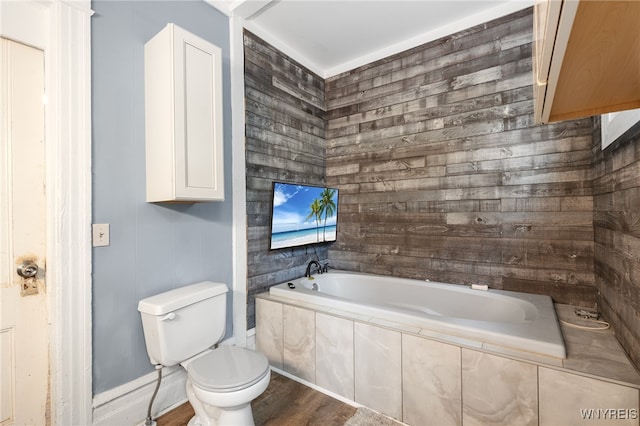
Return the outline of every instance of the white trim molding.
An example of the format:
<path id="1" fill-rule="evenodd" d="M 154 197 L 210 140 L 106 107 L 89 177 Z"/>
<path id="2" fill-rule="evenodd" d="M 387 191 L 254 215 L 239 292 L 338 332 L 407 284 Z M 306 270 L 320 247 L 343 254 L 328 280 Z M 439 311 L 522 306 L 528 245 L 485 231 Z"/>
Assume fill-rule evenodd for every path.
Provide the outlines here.
<path id="1" fill-rule="evenodd" d="M 247 29 L 323 78 L 329 78 L 398 53 L 435 40 L 440 38 L 518 11 L 534 5 L 534 0 L 515 0 L 500 2 L 495 6 L 461 19 L 427 31 L 397 43 L 374 50 L 362 56 L 356 57 L 332 67 L 325 67 L 315 62 L 310 54 L 293 47 L 288 42 L 275 36 L 269 29 L 256 24 L 254 18 L 259 16 L 262 12 L 278 2 L 273 0 L 204 0 L 204 1 L 230 17 L 240 17 L 242 25 Z"/>
<path id="2" fill-rule="evenodd" d="M 86 425 L 92 422 L 91 266 L 91 241 L 89 232 L 91 220 L 91 96 L 90 75 L 91 69 L 90 22 L 93 12 L 90 8 L 90 0 L 25 0 L 18 2 L 1 2 L 3 11 L 11 10 L 11 14 L 0 14 L 0 33 L 16 40 L 44 50 L 45 63 L 45 88 L 47 100 L 45 112 L 47 223 L 47 249 L 46 274 L 50 345 L 49 366 L 51 373 L 50 396 L 51 423 L 55 425 Z"/>
<path id="3" fill-rule="evenodd" d="M 230 63 L 232 126 L 232 180 L 233 204 L 232 208 L 233 222 L 232 226 L 233 242 L 233 332 L 237 345 L 246 347 L 247 307 L 247 254 L 246 207 L 245 120 L 244 63 L 243 21 L 241 17 L 233 15 L 229 18 L 230 38 Z"/>
<path id="4" fill-rule="evenodd" d="M 93 426 L 128 425 L 134 425 L 144 423 L 151 397 L 157 384 L 158 373 L 155 371 L 117 387 L 96 395 L 93 402 L 94 411 Z M 187 401 L 186 392 L 186 371 L 179 366 L 163 368 L 161 385 L 154 401 L 152 409 L 152 418 L 155 418 L 173 409 Z"/>
<path id="5" fill-rule="evenodd" d="M 142 424 L 145 420 L 151 398 L 157 383 L 158 373 L 155 371 L 96 395 L 93 399 L 93 425 L 109 426 L 114 425 L 132 425 Z M 153 402 L 151 415 L 153 419 L 177 407 L 187 401 L 186 386 L 187 374 L 185 368 L 178 365 L 163 368 L 161 385 Z M 220 342 L 220 345 L 237 345 L 235 337 Z"/>
<path id="6" fill-rule="evenodd" d="M 222 0 L 203 0 L 209 5 L 229 17 L 231 101 L 232 133 L 232 225 L 233 274 L 233 338 L 237 346 L 247 347 L 247 341 L 247 246 L 246 215 L 245 124 L 244 58 L 244 17 L 268 5 L 272 0 L 257 0 L 249 2 L 245 0 L 228 1 Z"/>
<path id="7" fill-rule="evenodd" d="M 53 0 L 44 3 L 49 8 L 49 53 L 46 57 L 48 102 L 47 111 L 47 153 L 48 251 L 47 274 L 51 323 L 52 423 L 60 425 L 90 424 L 92 419 L 91 261 L 92 257 L 90 232 L 91 216 L 91 71 L 90 22 L 93 13 L 89 0 Z"/>
<path id="8" fill-rule="evenodd" d="M 604 149 L 610 145 L 624 134 L 635 125 L 640 122 L 640 109 L 620 111 L 601 115 L 601 149 Z"/>

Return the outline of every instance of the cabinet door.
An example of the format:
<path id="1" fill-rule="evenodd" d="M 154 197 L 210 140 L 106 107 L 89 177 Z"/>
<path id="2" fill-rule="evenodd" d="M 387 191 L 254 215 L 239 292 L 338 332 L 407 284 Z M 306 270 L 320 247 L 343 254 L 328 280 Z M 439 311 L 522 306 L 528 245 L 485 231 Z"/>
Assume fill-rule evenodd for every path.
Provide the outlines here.
<path id="1" fill-rule="evenodd" d="M 175 195 L 178 200 L 200 199 L 213 200 L 222 200 L 224 196 L 223 167 L 223 148 L 221 50 L 217 47 L 194 35 L 176 26 L 174 31 L 175 125 Z"/>
<path id="2" fill-rule="evenodd" d="M 562 3 L 560 0 L 536 0 L 534 7 L 534 31 L 533 54 L 533 78 L 535 118 L 539 121 L 542 116 L 542 110 L 549 76 L 549 72 L 554 45 Z"/>
<path id="3" fill-rule="evenodd" d="M 579 118 L 640 107 L 640 80 L 638 76 L 640 69 L 640 32 L 637 27 L 640 16 L 640 1 L 537 0 L 534 11 L 535 34 L 534 53 L 534 113 L 536 121 L 545 123 Z"/>
<path id="4" fill-rule="evenodd" d="M 538 85 L 546 85 L 549 73 L 549 69 L 554 46 L 555 36 L 557 31 L 562 2 L 558 0 L 536 0 L 534 7 L 534 82 Z"/>

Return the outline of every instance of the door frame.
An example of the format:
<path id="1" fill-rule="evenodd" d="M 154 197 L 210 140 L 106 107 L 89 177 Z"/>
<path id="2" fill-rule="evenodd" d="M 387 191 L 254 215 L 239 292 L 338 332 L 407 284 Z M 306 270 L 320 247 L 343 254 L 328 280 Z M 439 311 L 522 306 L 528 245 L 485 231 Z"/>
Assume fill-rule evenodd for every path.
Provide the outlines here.
<path id="1" fill-rule="evenodd" d="M 52 420 L 54 424 L 92 424 L 92 324 L 91 301 L 92 288 L 91 203 L 91 36 L 90 31 L 92 11 L 90 0 L 50 0 L 49 5 L 50 36 L 49 87 L 49 112 L 47 116 L 47 138 L 54 143 L 47 143 L 47 190 L 49 226 L 48 235 L 48 276 L 50 292 L 50 317 L 53 325 L 51 337 L 52 401 Z"/>
<path id="2" fill-rule="evenodd" d="M 14 7 L 21 19 L 2 21 L 2 36 L 45 50 L 45 84 L 47 99 L 45 121 L 46 155 L 47 236 L 46 281 L 50 344 L 49 361 L 51 374 L 50 383 L 50 424 L 92 424 L 92 378 L 91 295 L 92 290 L 91 203 L 91 59 L 90 28 L 92 12 L 89 0 L 24 0 L 20 2 L 11 2 L 5 7 Z M 45 22 L 47 28 L 32 28 L 33 17 Z"/>

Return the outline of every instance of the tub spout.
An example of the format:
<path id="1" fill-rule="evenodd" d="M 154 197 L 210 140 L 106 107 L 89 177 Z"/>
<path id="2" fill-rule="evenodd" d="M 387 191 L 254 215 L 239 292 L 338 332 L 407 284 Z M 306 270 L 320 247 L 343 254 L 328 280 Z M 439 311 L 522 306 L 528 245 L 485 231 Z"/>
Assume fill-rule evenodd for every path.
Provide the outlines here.
<path id="1" fill-rule="evenodd" d="M 314 264 L 316 267 L 316 271 L 317 271 L 321 270 L 321 266 L 319 262 L 315 260 L 313 260 L 308 263 L 305 273 L 305 277 L 311 277 L 311 268 Z"/>

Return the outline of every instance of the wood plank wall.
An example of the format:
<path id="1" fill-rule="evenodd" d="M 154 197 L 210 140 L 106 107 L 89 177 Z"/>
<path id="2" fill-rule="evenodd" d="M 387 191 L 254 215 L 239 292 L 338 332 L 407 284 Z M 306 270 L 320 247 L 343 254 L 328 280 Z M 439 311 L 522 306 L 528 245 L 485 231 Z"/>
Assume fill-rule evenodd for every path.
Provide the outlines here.
<path id="1" fill-rule="evenodd" d="M 338 240 L 330 249 L 319 247 L 317 255 L 338 268 L 457 283 L 485 283 L 493 287 L 551 295 L 558 302 L 592 307 L 596 301 L 637 366 L 640 361 L 640 135 L 624 138 L 601 152 L 598 121 L 590 119 L 535 126 L 532 119 L 531 56 L 531 9 L 467 30 L 340 75 L 324 81 L 249 32 L 245 32 L 247 171 L 247 202 L 249 293 L 248 328 L 255 326 L 253 296 L 276 283 L 302 276 L 305 264 L 316 254 L 305 249 L 269 251 L 267 238 L 272 180 L 325 184 L 341 188 Z"/>
<path id="2" fill-rule="evenodd" d="M 245 74 L 247 214 L 248 256 L 248 329 L 255 326 L 255 294 L 266 291 L 269 286 L 302 276 L 307 263 L 317 257 L 324 261 L 327 257 L 327 247 L 269 250 L 269 224 L 273 181 L 293 182 L 323 185 L 325 174 L 325 155 L 324 80 L 248 31 L 244 33 Z"/>
<path id="3" fill-rule="evenodd" d="M 343 269 L 464 284 L 479 283 L 495 288 L 551 295 L 556 302 L 588 306 L 595 305 L 592 164 L 592 119 L 569 121 L 551 125 L 535 125 L 533 121 L 532 64 L 532 9 L 528 9 L 452 35 L 325 80 L 327 119 L 326 182 L 340 189 L 338 240 L 329 250 L 330 264 Z"/>
<path id="4" fill-rule="evenodd" d="M 595 282 L 599 291 L 598 304 L 599 309 L 612 324 L 618 339 L 636 365 L 640 367 L 640 125 L 604 150 L 600 148 L 600 135 L 599 120 L 597 120 L 594 135 L 594 153 L 596 160 L 594 176 L 594 222 L 595 244 Z"/>

